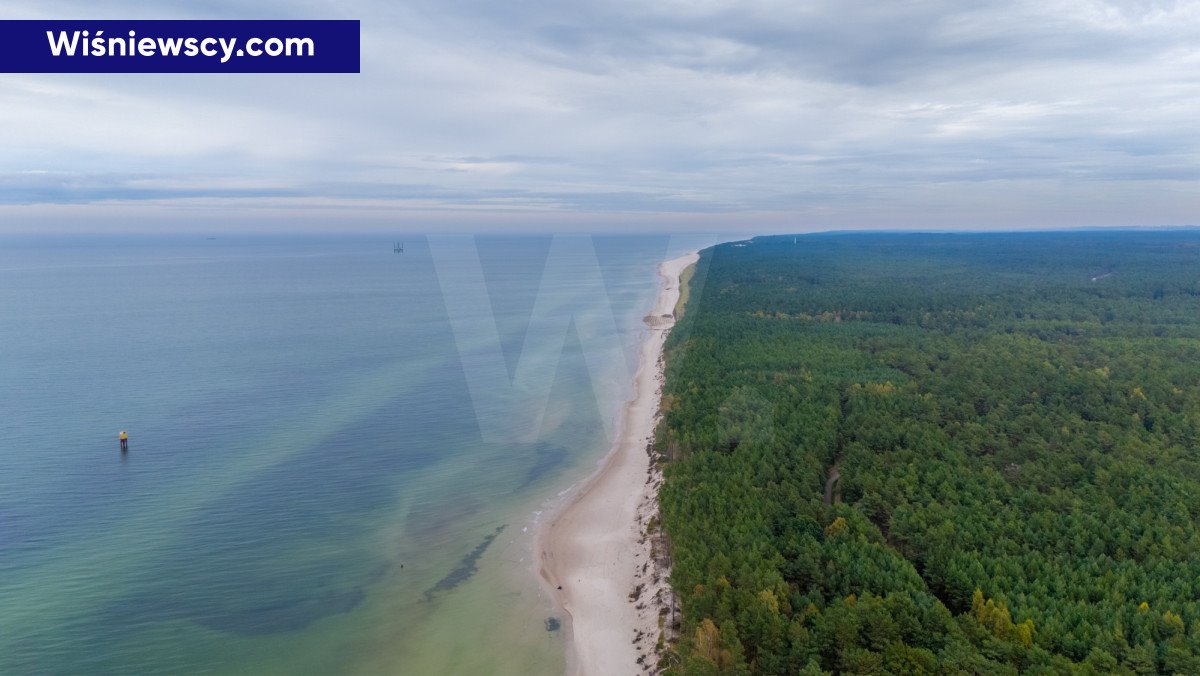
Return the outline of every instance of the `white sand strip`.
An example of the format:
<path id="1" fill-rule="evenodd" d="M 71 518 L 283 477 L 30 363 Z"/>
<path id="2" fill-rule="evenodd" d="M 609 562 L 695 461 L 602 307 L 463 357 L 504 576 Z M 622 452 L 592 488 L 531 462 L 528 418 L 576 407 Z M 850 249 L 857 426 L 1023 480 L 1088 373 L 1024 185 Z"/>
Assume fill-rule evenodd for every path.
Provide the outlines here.
<path id="1" fill-rule="evenodd" d="M 604 676 L 645 673 L 657 662 L 652 650 L 659 635 L 658 605 L 667 601 L 666 584 L 649 561 L 651 545 L 644 536 L 645 521 L 657 511 L 657 475 L 652 472 L 647 447 L 652 439 L 661 397 L 663 345 L 668 331 L 674 324 L 673 311 L 680 292 L 679 278 L 682 271 L 699 258 L 696 252 L 659 264 L 662 285 L 648 321 L 651 331 L 642 346 L 632 399 L 623 408 L 612 448 L 597 472 L 584 483 L 575 497 L 541 527 L 536 545 L 540 560 L 542 579 L 568 616 L 569 663 L 571 674 Z M 631 600 L 631 593 L 641 584 L 641 593 Z"/>

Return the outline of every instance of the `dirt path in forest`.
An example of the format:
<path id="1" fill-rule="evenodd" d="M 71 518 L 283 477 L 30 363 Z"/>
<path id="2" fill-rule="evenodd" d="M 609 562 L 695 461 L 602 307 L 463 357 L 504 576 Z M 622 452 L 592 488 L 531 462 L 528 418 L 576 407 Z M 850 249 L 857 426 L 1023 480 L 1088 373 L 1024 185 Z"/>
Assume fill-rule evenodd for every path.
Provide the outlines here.
<path id="1" fill-rule="evenodd" d="M 840 471 L 836 462 L 828 470 L 824 496 L 824 504 L 827 508 L 833 504 L 834 496 L 834 490 L 836 485 L 840 479 Z M 837 499 L 840 503 L 840 494 Z"/>

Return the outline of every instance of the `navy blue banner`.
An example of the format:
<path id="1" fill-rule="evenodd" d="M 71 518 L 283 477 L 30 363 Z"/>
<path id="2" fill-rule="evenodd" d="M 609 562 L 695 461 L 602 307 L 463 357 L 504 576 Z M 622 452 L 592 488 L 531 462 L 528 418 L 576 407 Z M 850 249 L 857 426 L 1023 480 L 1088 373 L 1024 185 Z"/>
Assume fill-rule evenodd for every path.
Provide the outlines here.
<path id="1" fill-rule="evenodd" d="M 93 21 L 77 20 L 0 20 L 0 72 L 11 73 L 360 73 L 360 22 L 356 20 L 168 20 Z"/>

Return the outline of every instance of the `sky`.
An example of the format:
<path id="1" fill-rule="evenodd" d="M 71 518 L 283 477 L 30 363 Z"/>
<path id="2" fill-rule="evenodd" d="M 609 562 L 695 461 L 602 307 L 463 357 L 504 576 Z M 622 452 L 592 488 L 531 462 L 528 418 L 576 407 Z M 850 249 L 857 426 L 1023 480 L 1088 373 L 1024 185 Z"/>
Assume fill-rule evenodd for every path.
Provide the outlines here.
<path id="1" fill-rule="evenodd" d="M 753 233 L 853 229 L 1002 229 L 1199 224 L 1200 214 L 1200 2 L 1048 0 L 1002 2 L 963 0 L 862 1 L 562 0 L 424 0 L 109 2 L 0 0 L 4 19 L 361 19 L 363 73 L 307 75 L 0 75 L 0 233 L 47 232 L 291 230 L 619 232 L 650 231 Z"/>

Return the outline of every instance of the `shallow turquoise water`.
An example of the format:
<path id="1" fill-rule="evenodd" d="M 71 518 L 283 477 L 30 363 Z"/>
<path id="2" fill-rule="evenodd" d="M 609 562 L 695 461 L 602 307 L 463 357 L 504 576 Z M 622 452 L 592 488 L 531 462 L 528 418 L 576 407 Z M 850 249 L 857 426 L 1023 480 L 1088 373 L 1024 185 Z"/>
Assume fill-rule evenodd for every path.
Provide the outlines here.
<path id="1" fill-rule="evenodd" d="M 403 256 L 375 238 L 0 240 L 0 572 L 0 673 L 325 672 L 468 668 L 492 657 L 498 671 L 560 670 L 562 646 L 543 624 L 546 609 L 523 560 L 530 507 L 588 468 L 606 444 L 606 429 L 626 389 L 644 314 L 657 287 L 654 264 L 687 244 L 662 238 L 491 238 L 407 242 Z M 131 452 L 121 457 L 115 436 L 128 428 Z M 463 662 L 462 641 L 483 652 Z"/>

